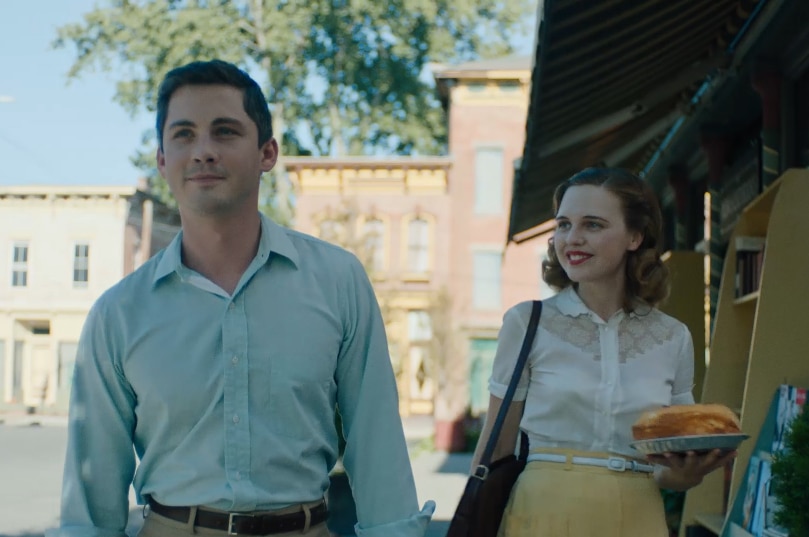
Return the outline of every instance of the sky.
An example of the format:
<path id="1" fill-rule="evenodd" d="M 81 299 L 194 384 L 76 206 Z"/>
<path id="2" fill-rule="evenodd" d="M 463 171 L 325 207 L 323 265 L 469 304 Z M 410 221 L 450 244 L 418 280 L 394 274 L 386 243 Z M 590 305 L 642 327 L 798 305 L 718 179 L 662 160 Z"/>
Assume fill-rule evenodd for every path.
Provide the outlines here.
<path id="1" fill-rule="evenodd" d="M 0 186 L 19 185 L 135 185 L 141 173 L 129 161 L 139 146 L 143 132 L 153 128 L 153 116 L 145 111 L 132 118 L 113 99 L 115 91 L 114 73 L 88 72 L 68 84 L 66 75 L 76 54 L 70 47 L 52 49 L 57 27 L 81 21 L 84 13 L 105 2 L 98 0 L 0 0 Z M 530 39 L 517 43 L 518 52 L 528 54 L 533 46 Z"/>

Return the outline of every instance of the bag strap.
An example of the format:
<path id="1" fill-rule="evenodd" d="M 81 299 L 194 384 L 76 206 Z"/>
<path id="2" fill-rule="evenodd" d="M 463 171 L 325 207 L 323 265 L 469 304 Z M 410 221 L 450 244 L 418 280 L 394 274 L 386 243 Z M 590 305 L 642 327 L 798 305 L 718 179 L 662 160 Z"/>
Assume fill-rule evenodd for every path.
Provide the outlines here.
<path id="1" fill-rule="evenodd" d="M 532 312 L 513 374 L 494 423 L 487 444 L 481 457 L 479 465 L 474 474 L 475 476 L 485 479 L 500 434 L 509 408 L 512 401 L 522 374 L 525 368 L 528 356 L 538 327 L 542 309 L 542 301 L 534 300 L 532 306 Z M 521 433 L 521 458 L 527 452 L 526 435 Z"/>

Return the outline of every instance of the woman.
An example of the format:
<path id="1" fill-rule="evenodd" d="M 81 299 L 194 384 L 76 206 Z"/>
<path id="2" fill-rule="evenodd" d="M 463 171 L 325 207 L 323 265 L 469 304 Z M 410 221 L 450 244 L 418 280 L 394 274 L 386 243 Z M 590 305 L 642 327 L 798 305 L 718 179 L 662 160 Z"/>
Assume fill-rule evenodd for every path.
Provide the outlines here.
<path id="1" fill-rule="evenodd" d="M 561 184 L 554 193 L 555 230 L 543 270 L 543 279 L 560 292 L 546 300 L 537 334 L 492 460 L 513 453 L 520 427 L 527 433 L 531 450 L 528 463 L 515 486 L 500 527 L 501 537 L 664 537 L 668 535 L 660 489 L 686 490 L 700 483 L 705 475 L 724 465 L 736 453 L 666 454 L 645 459 L 631 447 L 631 426 L 643 411 L 665 405 L 693 404 L 693 343 L 687 327 L 654 307 L 668 295 L 668 271 L 661 261 L 662 214 L 649 185 L 625 170 L 590 167 Z M 532 306 L 526 301 L 510 309 L 504 316 L 490 386 L 489 417 L 497 415 L 514 369 Z M 475 454 L 474 469 L 489 437 L 491 422 L 487 420 Z"/>

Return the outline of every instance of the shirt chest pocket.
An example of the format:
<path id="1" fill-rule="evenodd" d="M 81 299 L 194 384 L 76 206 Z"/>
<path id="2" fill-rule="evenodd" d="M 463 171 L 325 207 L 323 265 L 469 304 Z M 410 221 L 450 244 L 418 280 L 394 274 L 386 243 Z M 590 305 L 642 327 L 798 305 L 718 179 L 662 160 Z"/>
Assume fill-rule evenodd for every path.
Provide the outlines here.
<path id="1" fill-rule="evenodd" d="M 332 360 L 326 356 L 318 356 L 308 352 L 299 354 L 285 355 L 275 355 L 270 357 L 267 400 L 266 404 L 269 411 L 269 424 L 273 432 L 281 436 L 303 439 L 310 439 L 314 434 L 333 426 L 336 385 L 334 381 L 334 369 Z"/>

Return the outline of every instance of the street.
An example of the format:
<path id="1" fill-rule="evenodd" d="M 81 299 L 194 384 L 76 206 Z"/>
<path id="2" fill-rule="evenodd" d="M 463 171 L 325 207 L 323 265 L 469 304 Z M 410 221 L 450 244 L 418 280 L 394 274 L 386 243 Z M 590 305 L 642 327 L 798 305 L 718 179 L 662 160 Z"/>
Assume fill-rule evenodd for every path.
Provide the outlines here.
<path id="1" fill-rule="evenodd" d="M 66 426 L 59 421 L 34 425 L 21 421 L 0 423 L 0 531 L 0 537 L 41 537 L 44 531 L 57 525 L 63 461 L 66 439 Z M 412 464 L 420 503 L 432 498 L 437 504 L 436 512 L 426 537 L 443 537 L 465 483 L 470 460 L 470 454 L 450 455 L 425 450 L 419 437 L 408 436 L 409 444 L 413 447 Z M 134 497 L 130 496 L 131 505 L 129 535 L 136 534 L 142 520 L 141 510 L 134 502 Z"/>

